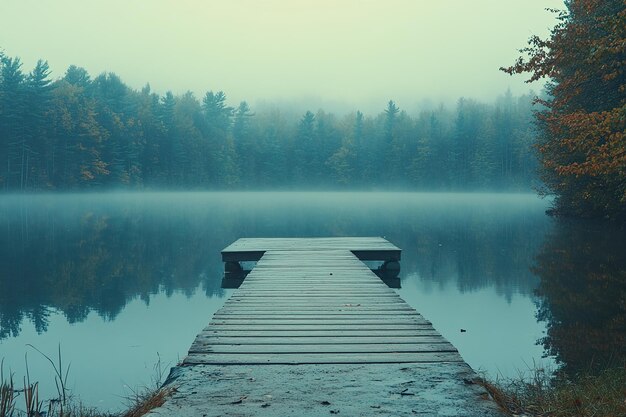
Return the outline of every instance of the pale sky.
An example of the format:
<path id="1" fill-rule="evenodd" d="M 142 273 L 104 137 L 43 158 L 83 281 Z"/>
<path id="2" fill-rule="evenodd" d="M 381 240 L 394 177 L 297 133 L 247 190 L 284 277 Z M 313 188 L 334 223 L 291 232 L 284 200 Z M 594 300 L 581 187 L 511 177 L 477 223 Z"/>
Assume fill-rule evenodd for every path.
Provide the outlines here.
<path id="1" fill-rule="evenodd" d="M 84 67 L 93 77 L 104 71 L 116 72 L 129 86 L 139 89 L 149 82 L 153 90 L 161 94 L 168 90 L 178 94 L 191 89 L 199 98 L 208 90 L 224 90 L 230 103 L 301 100 L 341 103 L 360 109 L 376 102 L 381 109 L 388 99 L 393 99 L 406 108 L 426 99 L 437 102 L 454 100 L 462 96 L 488 101 L 510 88 L 514 94 L 525 93 L 531 88 L 539 91 L 542 86 L 523 84 L 524 77 L 511 77 L 499 71 L 499 66 L 511 65 L 531 34 L 545 36 L 555 23 L 554 16 L 544 8 L 564 8 L 561 0 L 203 0 L 0 0 L 0 47 L 8 56 L 19 56 L 28 72 L 39 57 L 48 61 L 55 77 L 61 77 L 70 64 Z"/>

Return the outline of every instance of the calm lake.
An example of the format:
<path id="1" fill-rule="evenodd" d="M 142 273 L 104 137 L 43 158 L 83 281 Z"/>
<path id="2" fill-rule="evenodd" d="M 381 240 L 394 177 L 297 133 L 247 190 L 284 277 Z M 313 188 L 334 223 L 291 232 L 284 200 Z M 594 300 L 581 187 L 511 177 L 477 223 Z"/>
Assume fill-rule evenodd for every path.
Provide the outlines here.
<path id="1" fill-rule="evenodd" d="M 87 404 L 105 409 L 121 409 L 124 397 L 140 386 L 150 384 L 159 361 L 165 373 L 184 356 L 195 336 L 233 291 L 220 288 L 223 269 L 219 251 L 239 237 L 383 236 L 403 249 L 400 294 L 456 346 L 469 365 L 492 376 L 515 377 L 533 367 L 562 368 L 575 371 L 623 355 L 626 344 L 626 254 L 624 233 L 608 227 L 586 223 L 557 222 L 543 214 L 550 203 L 529 194 L 349 193 L 140 193 L 0 196 L 0 358 L 4 358 L 5 375 L 10 369 L 21 384 L 26 354 L 31 380 L 38 380 L 45 397 L 55 395 L 53 367 L 28 344 L 55 358 L 60 344 L 64 364 L 71 363 L 68 381 L 73 393 Z"/>

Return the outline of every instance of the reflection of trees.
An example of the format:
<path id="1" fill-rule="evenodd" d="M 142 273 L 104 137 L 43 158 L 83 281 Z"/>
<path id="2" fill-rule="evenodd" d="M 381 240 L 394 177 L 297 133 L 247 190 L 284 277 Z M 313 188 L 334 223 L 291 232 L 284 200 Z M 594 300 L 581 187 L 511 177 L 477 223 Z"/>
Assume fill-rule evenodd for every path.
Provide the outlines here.
<path id="1" fill-rule="evenodd" d="M 454 284 L 464 293 L 494 286 L 497 293 L 509 300 L 515 293 L 531 295 L 539 282 L 528 269 L 552 223 L 545 215 L 543 205 L 537 205 L 533 197 L 505 196 L 498 198 L 492 195 L 453 197 L 430 195 L 400 198 L 393 194 L 374 194 L 363 201 L 358 196 L 338 197 L 328 202 L 314 201 L 314 205 L 300 207 L 291 214 L 284 208 L 277 210 L 275 206 L 257 209 L 251 218 L 239 218 L 240 228 L 250 236 L 384 236 L 402 249 L 401 276 L 405 277 L 415 273 L 422 279 L 437 285 Z"/>
<path id="2" fill-rule="evenodd" d="M 547 353 L 555 356 L 564 365 L 564 371 L 572 373 L 600 368 L 626 359 L 626 246 L 626 233 L 615 229 L 610 225 L 561 223 L 549 237 L 537 259 L 535 271 L 540 278 L 538 319 L 548 322 L 547 336 L 541 340 Z"/>
<path id="3" fill-rule="evenodd" d="M 528 270 L 528 266 L 537 250 L 537 243 L 544 230 L 533 229 L 541 225 L 532 222 L 518 221 L 512 224 L 492 223 L 476 221 L 471 223 L 440 225 L 440 230 L 431 233 L 423 231 L 416 237 L 415 267 L 421 278 L 440 285 L 450 280 L 463 292 L 475 291 L 487 287 L 494 287 L 497 293 L 509 300 L 515 293 L 530 294 L 537 284 L 536 280 Z"/>
<path id="4" fill-rule="evenodd" d="M 222 293 L 218 277 L 210 276 L 209 267 L 220 262 L 219 253 L 222 243 L 214 243 L 220 233 L 210 234 L 196 227 L 196 223 L 177 220 L 173 222 L 157 221 L 135 211 L 118 213 L 114 216 L 90 211 L 73 211 L 74 219 L 49 215 L 45 210 L 33 210 L 30 216 L 21 217 L 17 223 L 13 217 L 0 243 L 0 339 L 19 334 L 22 321 L 28 318 L 39 332 L 46 331 L 51 308 L 61 311 L 70 323 L 83 321 L 92 310 L 107 319 L 114 319 L 131 299 L 138 297 L 148 303 L 152 295 L 164 290 L 168 296 L 175 291 L 181 291 L 190 296 L 203 278 L 206 295 Z"/>
<path id="5" fill-rule="evenodd" d="M 532 196 L 510 204 L 510 198 L 476 197 L 416 197 L 410 194 L 273 194 L 269 197 L 253 193 L 246 194 L 208 193 L 193 194 L 173 193 L 40 198 L 36 201 L 0 205 L 0 338 L 18 334 L 24 318 L 33 321 L 38 331 L 46 331 L 50 309 L 60 310 L 71 323 L 84 320 L 91 311 L 113 320 L 130 300 L 137 298 L 149 303 L 152 294 L 163 292 L 168 295 L 177 290 L 191 296 L 199 284 L 207 295 L 219 294 L 223 268 L 219 251 L 238 237 L 337 236 L 384 236 L 403 249 L 402 277 L 417 272 L 421 278 L 437 285 L 452 281 L 464 292 L 492 286 L 507 299 L 517 292 L 528 294 L 536 287 L 536 278 L 528 272 L 528 266 L 548 226 L 541 206 L 532 206 Z"/>
<path id="6" fill-rule="evenodd" d="M 454 284 L 462 293 L 493 287 L 497 293 L 509 300 L 515 294 L 532 294 L 537 284 L 537 278 L 527 269 L 539 249 L 541 240 L 551 226 L 551 222 L 545 216 L 542 210 L 534 210 L 523 205 L 516 207 L 495 207 L 488 209 L 477 207 L 466 207 L 463 215 L 451 215 L 430 216 L 429 220 L 420 219 L 423 213 L 414 213 L 407 220 L 408 227 L 399 224 L 395 230 L 394 242 L 403 248 L 402 269 L 404 275 L 415 271 L 422 281 L 435 285 Z"/>

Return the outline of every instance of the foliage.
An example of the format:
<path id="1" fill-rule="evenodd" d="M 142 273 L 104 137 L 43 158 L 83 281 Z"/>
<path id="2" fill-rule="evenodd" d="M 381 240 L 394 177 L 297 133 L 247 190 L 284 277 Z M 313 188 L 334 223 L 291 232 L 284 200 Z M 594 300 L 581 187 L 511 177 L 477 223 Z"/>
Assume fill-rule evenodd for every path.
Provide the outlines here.
<path id="1" fill-rule="evenodd" d="M 607 216 L 613 218 L 624 218 L 626 213 L 626 79 L 623 74 L 626 61 L 626 2 L 622 0 L 568 0 L 565 11 L 555 11 L 559 22 L 552 30 L 549 39 L 542 39 L 536 36 L 530 38 L 528 47 L 521 50 L 524 55 L 512 66 L 503 70 L 509 73 L 531 73 L 530 82 L 547 77 L 549 98 L 540 102 L 547 107 L 537 114 L 541 133 L 538 145 L 546 191 L 557 195 L 555 207 L 557 213 L 589 217 Z"/>

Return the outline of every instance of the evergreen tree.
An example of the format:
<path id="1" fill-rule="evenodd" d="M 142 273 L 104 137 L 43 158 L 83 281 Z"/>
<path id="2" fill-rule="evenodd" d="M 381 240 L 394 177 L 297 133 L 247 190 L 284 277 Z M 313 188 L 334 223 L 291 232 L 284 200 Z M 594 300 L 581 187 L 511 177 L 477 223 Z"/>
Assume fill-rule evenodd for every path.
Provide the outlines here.
<path id="1" fill-rule="evenodd" d="M 2 138 L 2 162 L 3 180 L 5 189 L 13 189 L 24 190 L 26 186 L 27 174 L 27 159 L 32 151 L 28 146 L 26 134 L 23 128 L 26 124 L 28 115 L 27 90 L 25 84 L 25 76 L 21 69 L 22 64 L 19 58 L 12 58 L 4 56 L 2 60 L 0 79 L 2 83 L 0 89 L 0 134 Z"/>
<path id="2" fill-rule="evenodd" d="M 170 187 L 175 185 L 174 179 L 175 165 L 174 144 L 177 140 L 177 133 L 175 127 L 175 114 L 176 100 L 172 92 L 168 91 L 162 99 L 157 111 L 157 116 L 160 121 L 164 134 L 160 139 L 158 146 L 158 159 L 162 168 L 161 175 L 163 179 L 163 184 Z"/>
<path id="3" fill-rule="evenodd" d="M 45 139 L 48 137 L 48 115 L 51 97 L 52 82 L 49 78 L 50 70 L 47 62 L 39 60 L 35 67 L 27 77 L 25 86 L 27 90 L 26 105 L 29 110 L 28 124 L 25 128 L 25 145 L 24 188 L 38 189 L 46 187 L 51 173 L 51 167 L 48 163 L 48 156 L 52 151 L 51 143 Z"/>
<path id="4" fill-rule="evenodd" d="M 239 158 L 238 165 L 238 171 L 240 172 L 242 185 L 251 188 L 256 188 L 258 179 L 255 174 L 258 170 L 258 158 L 259 152 L 258 143 L 251 129 L 251 119 L 254 115 L 246 101 L 242 101 L 234 112 L 233 131 L 234 151 Z"/>
<path id="5" fill-rule="evenodd" d="M 292 176 L 295 183 L 311 186 L 311 170 L 314 166 L 316 148 L 315 139 L 315 116 L 311 111 L 307 111 L 300 120 L 297 130 L 296 137 L 294 142 Z"/>
<path id="6" fill-rule="evenodd" d="M 83 68 L 72 65 L 66 70 L 66 72 L 63 79 L 69 83 L 83 88 L 87 88 L 91 85 L 91 80 L 90 76 L 87 71 Z"/>
<path id="7" fill-rule="evenodd" d="M 235 147 L 231 137 L 232 120 L 234 109 L 226 105 L 226 95 L 221 91 L 214 93 L 210 91 L 203 97 L 202 109 L 204 116 L 204 132 L 207 138 L 208 154 L 214 156 L 209 160 L 210 168 L 210 178 L 214 178 L 220 186 L 233 185 L 238 182 L 238 168 L 236 162 L 237 159 Z"/>

